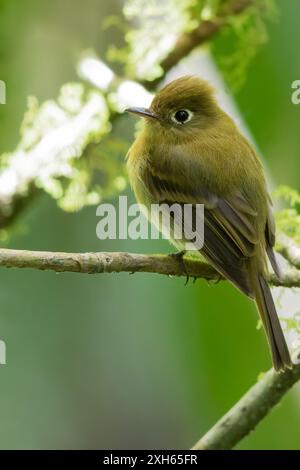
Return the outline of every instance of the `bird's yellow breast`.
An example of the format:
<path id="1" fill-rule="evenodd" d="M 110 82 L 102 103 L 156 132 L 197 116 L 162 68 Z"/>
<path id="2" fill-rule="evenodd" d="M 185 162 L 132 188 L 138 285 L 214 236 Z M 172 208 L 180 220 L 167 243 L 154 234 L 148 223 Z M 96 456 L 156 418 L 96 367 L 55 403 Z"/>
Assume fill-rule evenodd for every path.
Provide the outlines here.
<path id="1" fill-rule="evenodd" d="M 150 150 L 149 146 L 145 145 L 145 141 L 138 137 L 129 150 L 127 157 L 127 165 L 129 180 L 133 190 L 138 203 L 146 206 L 147 208 L 153 202 L 150 194 L 145 184 L 145 173 L 146 169 L 150 156 Z"/>

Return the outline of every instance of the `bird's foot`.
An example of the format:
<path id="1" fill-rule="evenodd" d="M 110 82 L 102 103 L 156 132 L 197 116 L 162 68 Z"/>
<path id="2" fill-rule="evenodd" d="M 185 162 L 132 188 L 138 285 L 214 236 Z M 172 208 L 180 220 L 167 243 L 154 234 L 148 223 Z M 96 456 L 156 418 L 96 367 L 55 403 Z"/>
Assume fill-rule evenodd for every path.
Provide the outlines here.
<path id="1" fill-rule="evenodd" d="M 179 262 L 181 266 L 182 270 L 186 275 L 185 287 L 188 284 L 190 276 L 189 275 L 187 272 L 183 257 L 186 254 L 186 250 L 181 250 L 181 251 L 174 253 L 169 254 L 169 256 Z"/>
<path id="2" fill-rule="evenodd" d="M 222 275 L 221 274 L 217 274 L 215 281 L 214 279 L 214 284 L 218 284 L 222 279 Z"/>
<path id="3" fill-rule="evenodd" d="M 213 285 L 211 286 L 218 284 L 223 278 L 224 277 L 220 274 L 216 274 L 216 277 L 213 279 L 211 279 L 207 281 L 209 285 Z"/>

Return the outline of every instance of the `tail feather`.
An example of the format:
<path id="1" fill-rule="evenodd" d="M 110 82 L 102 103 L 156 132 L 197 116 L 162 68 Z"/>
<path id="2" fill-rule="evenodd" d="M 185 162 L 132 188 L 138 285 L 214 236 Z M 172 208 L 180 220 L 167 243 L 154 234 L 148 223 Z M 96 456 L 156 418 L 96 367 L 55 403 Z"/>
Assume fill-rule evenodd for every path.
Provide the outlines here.
<path id="1" fill-rule="evenodd" d="M 276 259 L 273 249 L 270 245 L 267 245 L 266 248 L 267 254 L 272 267 L 276 276 L 277 276 L 278 280 L 282 280 L 282 271 Z"/>
<path id="2" fill-rule="evenodd" d="M 254 289 L 255 299 L 268 340 L 270 347 L 273 361 L 274 369 L 278 371 L 282 371 L 293 366 L 292 364 L 289 352 L 285 339 L 276 310 L 270 289 L 267 282 L 262 275 L 257 275 Z"/>

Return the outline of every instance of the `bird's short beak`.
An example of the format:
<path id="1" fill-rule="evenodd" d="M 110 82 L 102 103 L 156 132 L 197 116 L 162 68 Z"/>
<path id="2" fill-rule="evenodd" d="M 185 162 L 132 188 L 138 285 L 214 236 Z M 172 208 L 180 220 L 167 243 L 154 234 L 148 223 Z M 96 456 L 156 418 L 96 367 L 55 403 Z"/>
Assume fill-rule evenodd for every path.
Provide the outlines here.
<path id="1" fill-rule="evenodd" d="M 147 118 L 149 117 L 155 119 L 159 119 L 158 115 L 156 114 L 152 111 L 146 108 L 138 107 L 134 107 L 124 110 L 127 112 L 143 117 Z"/>

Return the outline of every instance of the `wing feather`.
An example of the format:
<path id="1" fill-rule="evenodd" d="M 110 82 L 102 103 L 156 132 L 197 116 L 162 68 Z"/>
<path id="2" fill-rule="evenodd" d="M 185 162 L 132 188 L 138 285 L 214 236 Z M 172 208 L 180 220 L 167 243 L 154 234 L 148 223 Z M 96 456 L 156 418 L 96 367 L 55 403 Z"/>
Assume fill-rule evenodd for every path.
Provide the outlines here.
<path id="1" fill-rule="evenodd" d="M 255 211 L 247 207 L 242 195 L 238 195 L 227 200 L 209 192 L 206 188 L 195 188 L 191 191 L 189 187 L 169 177 L 168 178 L 160 176 L 148 167 L 144 180 L 149 191 L 158 203 L 166 203 L 170 206 L 175 203 L 180 204 L 204 204 L 204 244 L 201 253 L 221 274 L 230 280 L 247 295 L 252 297 L 252 292 L 245 264 L 245 260 L 253 256 L 257 242 L 254 223 Z M 193 211 L 193 230 L 197 227 L 195 223 L 196 211 Z"/>

